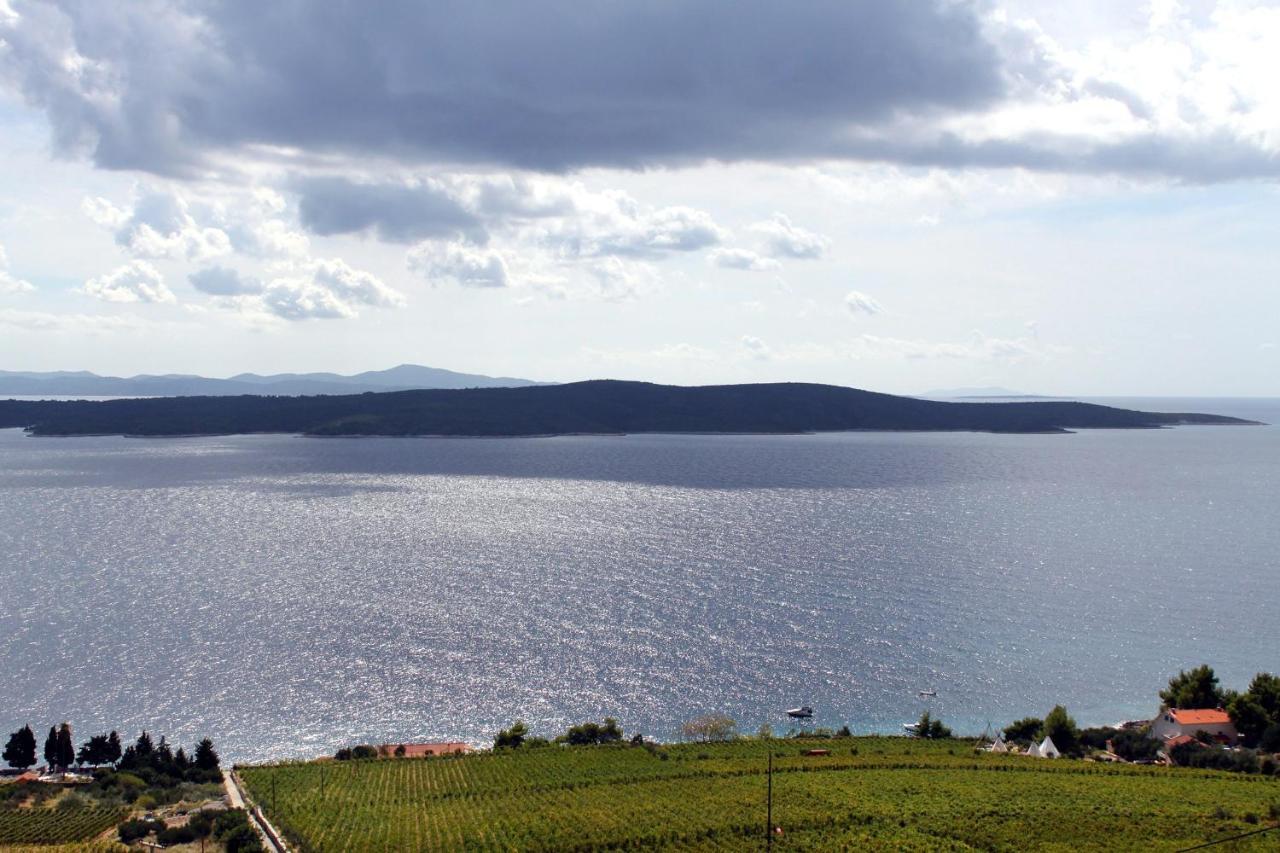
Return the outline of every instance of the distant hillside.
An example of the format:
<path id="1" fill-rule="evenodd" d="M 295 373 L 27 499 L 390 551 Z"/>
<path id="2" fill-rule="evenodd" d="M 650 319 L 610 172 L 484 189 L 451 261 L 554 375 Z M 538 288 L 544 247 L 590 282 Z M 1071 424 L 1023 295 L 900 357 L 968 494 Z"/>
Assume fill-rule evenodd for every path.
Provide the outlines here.
<path id="1" fill-rule="evenodd" d="M 0 371 L 0 396 L 72 396 L 229 396 L 249 394 L 291 395 L 350 394 L 371 391 L 497 387 L 517 387 L 541 384 L 525 379 L 469 374 L 416 365 L 401 365 L 387 370 L 366 372 L 348 376 L 331 373 L 286 374 L 264 375 L 245 373 L 223 379 L 177 374 L 120 377 L 100 376 L 87 371 L 38 373 Z"/>
<path id="2" fill-rule="evenodd" d="M 406 391 L 343 396 L 289 397 L 186 397 L 103 401 L 32 402 L 0 401 L 0 427 L 26 426 L 35 435 L 125 434 L 132 435 L 228 434 L 262 432 L 302 433 L 312 435 L 419 435 L 508 436 L 583 433 L 690 432 L 699 433 L 777 433 L 859 430 L 1058 432 L 1074 428 L 1150 428 L 1181 424 L 1244 424 L 1248 421 L 1212 415 L 1147 413 L 1076 402 L 971 403 L 930 401 L 833 386 L 795 383 L 686 387 L 620 381 L 589 381 L 562 385 L 483 389 Z"/>

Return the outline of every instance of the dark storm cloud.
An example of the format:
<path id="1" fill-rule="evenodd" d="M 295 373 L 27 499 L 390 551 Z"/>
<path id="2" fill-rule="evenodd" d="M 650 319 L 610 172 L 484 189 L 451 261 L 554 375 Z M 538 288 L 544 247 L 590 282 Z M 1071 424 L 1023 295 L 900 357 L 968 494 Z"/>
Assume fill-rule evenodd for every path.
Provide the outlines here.
<path id="1" fill-rule="evenodd" d="M 314 177 L 295 180 L 292 187 L 298 193 L 299 219 L 305 229 L 321 236 L 371 231 L 384 241 L 408 243 L 430 238 L 461 236 L 473 242 L 483 242 L 488 238 L 480 222 L 446 191 L 429 183 L 410 185 L 399 183 L 360 183 L 337 177 Z"/>
<path id="2" fill-rule="evenodd" d="M 487 163 L 554 171 L 589 166 L 635 167 L 715 159 L 788 159 L 841 154 L 848 129 L 876 125 L 896 115 L 971 110 L 1000 99 L 1003 91 L 999 52 L 983 37 L 974 9 L 963 1 L 885 3 L 881 0 L 649 0 L 645 2 L 558 0 L 470 0 L 308 3 L 297 0 L 258 4 L 214 0 L 130 5 L 68 0 L 59 4 L 22 3 L 8 33 L 7 76 L 47 110 L 62 149 L 88 151 L 101 166 L 173 172 L 194 169 L 209 152 L 263 145 L 386 156 L 403 160 Z M 79 64 L 64 61 L 70 47 L 84 58 Z"/>

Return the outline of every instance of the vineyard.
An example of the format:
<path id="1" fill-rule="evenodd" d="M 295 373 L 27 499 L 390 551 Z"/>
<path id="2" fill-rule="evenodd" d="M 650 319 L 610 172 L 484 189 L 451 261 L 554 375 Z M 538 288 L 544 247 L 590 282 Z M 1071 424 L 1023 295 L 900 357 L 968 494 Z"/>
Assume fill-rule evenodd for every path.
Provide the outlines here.
<path id="1" fill-rule="evenodd" d="M 38 807 L 0 810 L 0 847 L 6 850 L 22 845 L 58 845 L 86 841 L 114 827 L 129 811 L 125 808 L 86 807 L 71 809 Z"/>
<path id="2" fill-rule="evenodd" d="M 538 749 L 455 757 L 307 763 L 241 768 L 241 775 L 253 797 L 299 850 L 586 850 L 650 847 L 677 850 L 741 850 L 764 844 L 767 753 L 774 752 L 773 807 L 776 849 L 1021 850 L 1030 848 L 1171 850 L 1269 826 L 1280 816 L 1280 780 L 1236 774 L 976 754 L 966 742 L 881 737 L 814 741 L 781 740 L 668 746 L 655 750 L 624 746 Z M 1279 833 L 1269 833 L 1230 849 L 1275 850 Z M 829 756 L 803 756 L 807 748 L 829 749 Z"/>

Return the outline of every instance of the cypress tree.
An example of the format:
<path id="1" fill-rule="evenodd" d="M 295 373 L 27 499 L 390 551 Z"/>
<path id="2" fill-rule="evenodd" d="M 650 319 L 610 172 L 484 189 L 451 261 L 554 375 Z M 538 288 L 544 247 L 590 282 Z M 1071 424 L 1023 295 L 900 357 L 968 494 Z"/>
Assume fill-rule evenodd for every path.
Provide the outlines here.
<path id="1" fill-rule="evenodd" d="M 36 739 L 31 727 L 27 725 L 11 734 L 2 756 L 11 768 L 24 769 L 36 763 Z"/>
<path id="2" fill-rule="evenodd" d="M 43 748 L 43 756 L 50 772 L 55 771 L 58 761 L 58 733 L 56 727 L 51 726 Z"/>
<path id="3" fill-rule="evenodd" d="M 108 746 L 107 751 L 104 755 L 105 760 L 112 764 L 116 764 L 121 759 L 122 755 L 121 741 L 116 731 L 112 730 L 108 738 Z"/>
<path id="4" fill-rule="evenodd" d="M 71 729 L 68 723 L 64 722 L 59 729 L 57 737 L 57 753 L 59 765 L 64 768 L 68 768 L 75 762 L 76 752 L 73 742 Z"/>

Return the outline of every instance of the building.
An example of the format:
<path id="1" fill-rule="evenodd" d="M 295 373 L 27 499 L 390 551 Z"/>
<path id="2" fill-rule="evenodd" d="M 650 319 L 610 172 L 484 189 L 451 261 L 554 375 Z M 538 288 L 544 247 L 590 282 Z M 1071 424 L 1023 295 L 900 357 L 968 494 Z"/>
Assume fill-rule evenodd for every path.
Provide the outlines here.
<path id="1" fill-rule="evenodd" d="M 446 755 L 470 753 L 470 747 L 467 743 L 455 742 L 433 742 L 429 743 L 384 744 L 377 747 L 379 757 L 397 757 L 397 752 L 402 746 L 403 750 L 402 757 L 409 758 L 417 758 Z"/>
<path id="2" fill-rule="evenodd" d="M 1214 741 L 1233 746 L 1237 741 L 1238 735 L 1227 711 L 1220 709 L 1165 709 L 1151 722 L 1151 736 L 1163 744 L 1173 739 L 1184 736 L 1195 737 L 1202 732 L 1208 735 Z"/>

